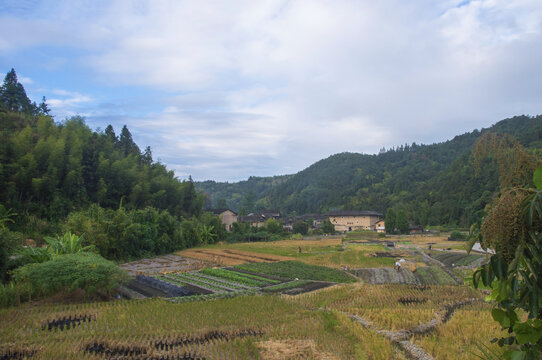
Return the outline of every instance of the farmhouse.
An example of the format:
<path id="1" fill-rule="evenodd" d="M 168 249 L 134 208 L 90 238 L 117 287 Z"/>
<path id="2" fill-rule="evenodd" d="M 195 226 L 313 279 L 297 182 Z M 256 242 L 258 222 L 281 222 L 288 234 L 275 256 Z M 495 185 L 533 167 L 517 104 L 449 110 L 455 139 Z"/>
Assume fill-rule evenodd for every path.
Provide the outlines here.
<path id="1" fill-rule="evenodd" d="M 385 220 L 381 220 L 375 223 L 375 230 L 379 233 L 385 233 Z"/>
<path id="2" fill-rule="evenodd" d="M 238 221 L 238 218 L 236 213 L 229 209 L 212 209 L 208 211 L 210 212 L 214 215 L 219 217 L 221 221 L 221 223 L 225 225 L 227 231 L 231 231 L 232 229 L 232 225 L 233 223 Z"/>
<path id="3" fill-rule="evenodd" d="M 265 221 L 269 219 L 273 219 L 277 220 L 280 219 L 280 214 L 279 210 L 263 210 L 258 213 L 251 213 L 246 216 L 240 216 L 238 219 L 239 222 L 250 222 L 252 227 L 261 227 L 265 226 Z"/>
<path id="4" fill-rule="evenodd" d="M 372 230 L 376 230 L 376 223 L 382 218 L 382 214 L 371 211 L 335 211 L 324 214 L 329 217 L 330 222 L 334 225 L 336 231 Z"/>

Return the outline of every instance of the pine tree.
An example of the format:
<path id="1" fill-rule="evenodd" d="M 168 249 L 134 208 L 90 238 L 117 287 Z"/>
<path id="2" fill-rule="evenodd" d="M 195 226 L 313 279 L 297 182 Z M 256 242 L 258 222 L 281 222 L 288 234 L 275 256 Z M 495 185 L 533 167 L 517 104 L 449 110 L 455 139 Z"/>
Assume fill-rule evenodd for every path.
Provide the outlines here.
<path id="1" fill-rule="evenodd" d="M 22 112 L 29 114 L 34 114 L 38 108 L 34 105 L 28 97 L 22 84 L 19 83 L 15 70 L 12 67 L 11 71 L 6 74 L 3 85 L 0 89 L 0 102 L 7 111 Z"/>
<path id="2" fill-rule="evenodd" d="M 124 125 L 121 131 L 121 132 L 118 143 L 118 148 L 122 151 L 123 151 L 125 156 L 128 156 L 130 154 L 139 156 L 140 155 L 140 151 L 138 147 L 133 140 L 132 136 L 126 125 Z"/>

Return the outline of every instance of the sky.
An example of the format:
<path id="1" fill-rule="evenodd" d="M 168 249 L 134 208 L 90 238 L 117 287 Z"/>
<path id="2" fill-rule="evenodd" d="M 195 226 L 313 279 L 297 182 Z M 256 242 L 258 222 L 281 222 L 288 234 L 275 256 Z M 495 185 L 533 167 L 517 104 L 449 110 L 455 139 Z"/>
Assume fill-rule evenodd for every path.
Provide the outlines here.
<path id="1" fill-rule="evenodd" d="M 0 0 L 0 76 L 14 67 L 30 98 L 38 103 L 45 95 L 57 122 L 79 114 L 94 131 L 112 124 L 118 134 L 125 123 L 141 149 L 151 145 L 154 159 L 166 164 L 180 179 L 238 181 L 253 176 L 269 176 L 295 173 L 322 159 L 339 152 L 373 153 L 406 143 L 428 144 L 445 141 L 465 132 L 488 127 L 498 121 L 516 115 L 542 114 L 542 0 L 408 0 L 255 0 L 251 1 L 225 0 L 109 0 L 67 1 Z"/>

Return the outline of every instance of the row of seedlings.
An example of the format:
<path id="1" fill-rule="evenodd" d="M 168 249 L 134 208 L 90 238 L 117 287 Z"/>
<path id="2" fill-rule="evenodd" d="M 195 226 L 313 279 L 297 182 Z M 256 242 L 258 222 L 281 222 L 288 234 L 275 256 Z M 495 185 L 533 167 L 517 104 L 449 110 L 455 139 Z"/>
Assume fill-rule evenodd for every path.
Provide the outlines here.
<path id="1" fill-rule="evenodd" d="M 204 269 L 200 271 L 187 273 L 165 275 L 167 280 L 183 284 L 195 286 L 214 292 L 212 294 L 191 296 L 175 299 L 175 301 L 184 301 L 204 300 L 216 298 L 232 297 L 242 295 L 258 294 L 260 290 L 263 287 L 280 283 L 280 281 L 249 274 L 241 273 L 220 268 L 215 269 Z"/>

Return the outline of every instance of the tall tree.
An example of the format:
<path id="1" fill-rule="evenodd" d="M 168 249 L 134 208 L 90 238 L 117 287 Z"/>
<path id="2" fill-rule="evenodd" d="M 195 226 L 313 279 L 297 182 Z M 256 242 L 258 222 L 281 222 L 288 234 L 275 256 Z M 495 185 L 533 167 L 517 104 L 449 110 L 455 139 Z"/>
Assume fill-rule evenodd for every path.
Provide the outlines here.
<path id="1" fill-rule="evenodd" d="M 121 151 L 123 151 L 125 156 L 127 156 L 131 154 L 134 155 L 138 156 L 140 155 L 140 151 L 138 147 L 133 140 L 132 136 L 126 125 L 124 125 L 121 131 L 120 138 L 119 136 L 118 146 Z"/>
<path id="2" fill-rule="evenodd" d="M 387 233 L 392 234 L 394 233 L 396 228 L 397 228 L 396 215 L 394 210 L 392 209 L 388 209 L 386 215 L 385 219 L 386 231 Z"/>
<path id="3" fill-rule="evenodd" d="M 0 101 L 5 109 L 9 111 L 20 112 L 31 114 L 35 113 L 36 107 L 28 97 L 22 84 L 18 80 L 15 70 L 12 68 L 6 75 L 2 86 L 0 89 Z"/>
<path id="4" fill-rule="evenodd" d="M 400 233 L 404 234 L 408 233 L 409 229 L 409 224 L 407 216 L 405 211 L 401 209 L 401 210 L 398 211 L 396 218 L 396 225 Z"/>

